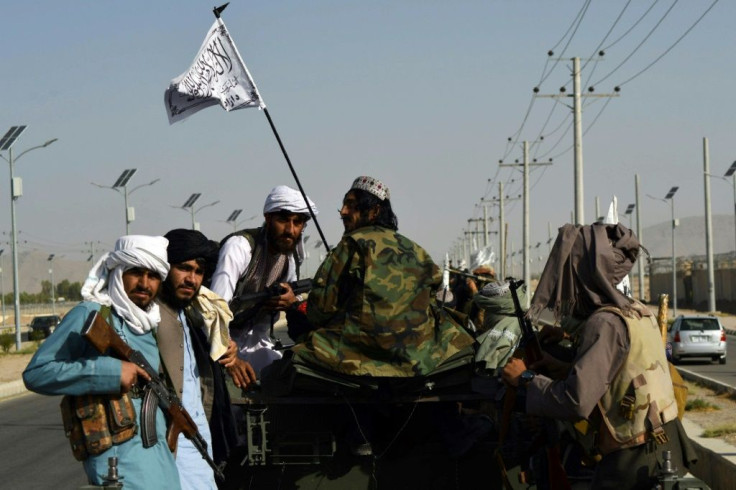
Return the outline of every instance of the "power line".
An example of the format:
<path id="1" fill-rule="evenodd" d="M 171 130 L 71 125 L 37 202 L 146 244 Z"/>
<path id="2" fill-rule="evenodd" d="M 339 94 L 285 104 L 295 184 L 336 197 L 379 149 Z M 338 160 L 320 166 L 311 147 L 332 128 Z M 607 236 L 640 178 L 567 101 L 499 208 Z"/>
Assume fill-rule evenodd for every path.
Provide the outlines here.
<path id="1" fill-rule="evenodd" d="M 708 8 L 679 38 L 668 48 L 659 56 L 653 61 L 643 69 L 630 78 L 619 84 L 621 86 L 636 78 L 642 74 L 655 64 L 672 50 L 686 35 L 690 33 L 693 28 L 701 21 L 718 2 L 720 0 L 714 0 Z"/>
<path id="2" fill-rule="evenodd" d="M 679 1 L 680 0 L 674 0 L 672 4 L 669 8 L 644 38 L 634 49 L 629 55 L 624 58 L 624 60 L 605 76 L 596 82 L 594 85 L 598 85 L 602 82 L 607 79 L 612 75 L 635 54 L 651 36 L 661 24 L 668 15 Z"/>

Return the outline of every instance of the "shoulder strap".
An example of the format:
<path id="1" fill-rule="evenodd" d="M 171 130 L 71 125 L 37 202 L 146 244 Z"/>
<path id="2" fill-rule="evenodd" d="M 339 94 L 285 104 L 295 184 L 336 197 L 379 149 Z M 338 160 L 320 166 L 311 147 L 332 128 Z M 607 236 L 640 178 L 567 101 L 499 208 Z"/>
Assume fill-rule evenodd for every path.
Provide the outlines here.
<path id="1" fill-rule="evenodd" d="M 220 248 L 229 238 L 236 236 L 241 236 L 245 238 L 248 242 L 252 249 L 255 247 L 256 239 L 260 234 L 263 227 L 258 227 L 260 228 L 243 229 L 230 234 L 224 237 L 220 242 Z"/>
<path id="2" fill-rule="evenodd" d="M 106 305 L 101 305 L 101 309 L 100 307 L 99 313 L 105 320 L 108 324 L 112 326 L 112 311 L 110 306 Z"/>

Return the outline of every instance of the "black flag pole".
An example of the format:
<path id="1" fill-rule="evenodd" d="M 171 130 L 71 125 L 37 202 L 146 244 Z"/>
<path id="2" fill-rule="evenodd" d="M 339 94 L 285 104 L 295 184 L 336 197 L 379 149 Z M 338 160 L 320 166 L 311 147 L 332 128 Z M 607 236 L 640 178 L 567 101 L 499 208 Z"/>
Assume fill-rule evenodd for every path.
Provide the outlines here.
<path id="1" fill-rule="evenodd" d="M 313 220 L 318 232 L 327 252 L 329 253 L 330 249 L 322 230 L 310 205 L 308 199 L 300 181 L 292 164 L 280 137 L 277 131 L 267 108 L 265 106 L 263 110 L 284 156 L 296 183 L 303 197 L 309 213 Z"/>
<path id="2" fill-rule="evenodd" d="M 284 146 L 267 108 L 263 105 L 262 109 L 266 116 L 273 133 L 285 158 L 287 163 L 306 205 L 310 215 L 313 220 L 318 232 L 327 252 L 331 252 L 329 246 L 315 214 L 310 204 L 306 194 Z M 229 2 L 213 9 L 214 16 L 219 19 L 222 12 L 229 4 Z"/>

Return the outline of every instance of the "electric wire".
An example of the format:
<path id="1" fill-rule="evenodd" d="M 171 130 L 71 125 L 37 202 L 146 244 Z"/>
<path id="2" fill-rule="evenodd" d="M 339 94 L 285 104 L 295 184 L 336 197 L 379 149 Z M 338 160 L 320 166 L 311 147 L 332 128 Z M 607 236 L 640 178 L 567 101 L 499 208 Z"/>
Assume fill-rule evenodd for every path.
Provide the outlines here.
<path id="1" fill-rule="evenodd" d="M 660 19 L 649 32 L 640 42 L 629 55 L 624 58 L 614 69 L 605 76 L 597 81 L 594 85 L 598 85 L 610 77 L 636 53 L 651 36 L 657 29 L 669 14 L 679 1 L 680 0 L 674 0 L 672 4 L 663 15 Z"/>
<path id="2" fill-rule="evenodd" d="M 600 51 L 601 47 L 606 40 L 610 35 L 615 27 L 618 23 L 629 6 L 632 0 L 628 0 L 606 34 L 595 49 L 593 51 L 591 56 L 586 60 L 580 70 L 583 71 L 592 58 L 594 60 L 595 55 Z"/>
<path id="3" fill-rule="evenodd" d="M 710 11 L 718 2 L 720 0 L 713 0 L 710 6 L 705 11 L 674 43 L 655 59 L 643 69 L 628 79 L 617 85 L 620 87 L 636 78 L 642 74 L 650 68 L 671 51 L 685 36 L 689 34 L 692 30 Z"/>
<path id="4" fill-rule="evenodd" d="M 557 58 L 549 71 L 545 73 L 546 68 L 549 63 L 549 56 L 546 63 L 539 81 L 536 86 L 540 86 L 554 70 L 577 32 L 590 5 L 591 0 L 585 0 L 583 5 L 563 36 L 553 47 L 550 51 L 552 51 L 570 34 L 569 38 L 561 54 Z M 527 121 L 536 97 L 532 96 L 525 115 L 519 128 L 511 137 L 512 142 L 507 148 L 501 160 L 505 160 L 511 152 L 511 148 L 515 147 L 518 142 L 518 138 L 522 131 Z M 570 33 L 572 29 L 572 35 Z"/>
<path id="5" fill-rule="evenodd" d="M 606 51 L 615 45 L 628 35 L 649 13 L 654 7 L 658 2 L 660 0 L 655 0 L 652 4 L 640 18 L 627 30 L 618 38 L 608 45 L 603 48 L 604 51 Z"/>

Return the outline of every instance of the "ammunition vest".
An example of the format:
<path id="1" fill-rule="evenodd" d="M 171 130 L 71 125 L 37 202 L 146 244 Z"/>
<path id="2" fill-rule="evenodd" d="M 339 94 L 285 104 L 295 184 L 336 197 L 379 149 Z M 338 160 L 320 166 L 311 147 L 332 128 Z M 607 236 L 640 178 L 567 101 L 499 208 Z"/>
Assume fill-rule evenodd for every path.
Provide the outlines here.
<path id="1" fill-rule="evenodd" d="M 607 428 L 614 441 L 609 441 L 607 452 L 603 447 L 604 453 L 617 449 L 636 446 L 645 442 L 650 436 L 660 443 L 664 433 L 662 425 L 677 418 L 678 412 L 661 333 L 652 316 L 643 316 L 639 319 L 625 316 L 620 309 L 612 307 L 603 307 L 595 313 L 606 311 L 616 314 L 625 321 L 630 341 L 629 354 L 605 394 L 597 404 L 602 416 L 601 434 Z"/>

